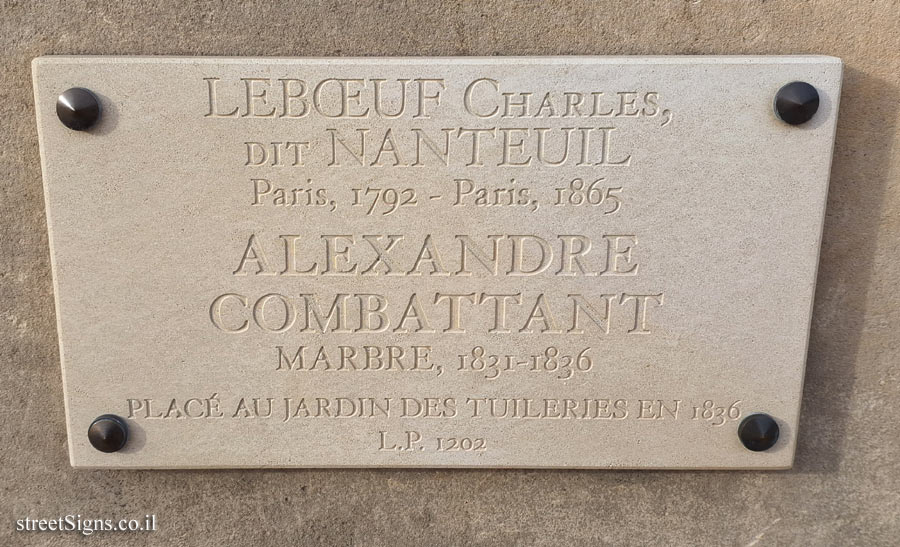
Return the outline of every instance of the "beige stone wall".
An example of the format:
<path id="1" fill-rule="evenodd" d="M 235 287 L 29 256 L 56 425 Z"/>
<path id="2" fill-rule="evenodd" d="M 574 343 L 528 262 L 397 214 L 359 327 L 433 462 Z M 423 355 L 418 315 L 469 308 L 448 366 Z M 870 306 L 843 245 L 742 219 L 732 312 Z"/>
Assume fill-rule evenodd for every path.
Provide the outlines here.
<path id="1" fill-rule="evenodd" d="M 900 153 L 896 139 L 900 109 L 900 3 L 893 1 L 765 1 L 489 2 L 383 2 L 167 1 L 121 0 L 106 2 L 1 0 L 0 9 L 0 407 L 0 544 L 116 545 L 132 543 L 204 545 L 324 544 L 549 545 L 571 544 L 774 545 L 897 545 L 900 539 L 900 364 Z M 829 54 L 845 60 L 845 77 L 814 316 L 796 466 L 791 472 L 385 471 L 245 471 L 167 472 L 73 471 L 68 462 L 47 239 L 30 74 L 31 58 L 50 54 L 301 55 L 797 54 Z M 153 534 L 96 534 L 84 542 L 72 534 L 15 532 L 16 518 L 51 517 L 73 513 L 106 517 L 157 515 L 160 530 Z"/>

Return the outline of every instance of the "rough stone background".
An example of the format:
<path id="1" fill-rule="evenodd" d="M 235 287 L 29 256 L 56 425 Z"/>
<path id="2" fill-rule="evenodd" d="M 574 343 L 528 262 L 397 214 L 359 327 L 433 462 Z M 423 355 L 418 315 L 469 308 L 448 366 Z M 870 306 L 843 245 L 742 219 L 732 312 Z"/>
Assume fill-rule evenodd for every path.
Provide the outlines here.
<path id="1" fill-rule="evenodd" d="M 900 366 L 900 159 L 897 142 L 900 101 L 900 2 L 852 0 L 556 2 L 552 1 L 412 2 L 144 1 L 0 0 L 0 395 L 0 544 L 309 545 L 497 545 L 636 544 L 704 545 L 900 545 Z M 800 54 L 830 54 L 845 60 L 845 77 L 813 324 L 796 466 L 789 472 L 376 471 L 185 471 L 177 472 L 73 471 L 68 464 L 50 269 L 30 71 L 31 58 L 46 54 L 133 54 L 279 56 L 404 55 L 697 54 Z M 15 519 L 75 513 L 112 518 L 156 513 L 160 531 L 150 534 L 75 534 L 15 532 Z"/>

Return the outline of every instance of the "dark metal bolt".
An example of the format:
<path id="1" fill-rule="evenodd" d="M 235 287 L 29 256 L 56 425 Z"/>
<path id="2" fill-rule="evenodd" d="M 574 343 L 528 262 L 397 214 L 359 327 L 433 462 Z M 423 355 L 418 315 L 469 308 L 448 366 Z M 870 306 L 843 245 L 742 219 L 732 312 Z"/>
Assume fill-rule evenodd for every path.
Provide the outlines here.
<path id="1" fill-rule="evenodd" d="M 819 95 L 815 87 L 805 82 L 795 81 L 785 85 L 776 93 L 774 106 L 776 114 L 781 120 L 790 125 L 800 125 L 810 120 L 818 110 L 820 100 Z"/>
<path id="2" fill-rule="evenodd" d="M 779 427 L 777 423 L 771 416 L 761 413 L 748 415 L 740 424 L 738 428 L 738 436 L 745 447 L 749 450 L 756 452 L 765 451 L 773 447 L 779 439 Z"/>
<path id="3" fill-rule="evenodd" d="M 98 417 L 91 424 L 88 430 L 88 438 L 93 447 L 102 452 L 108 453 L 115 452 L 123 448 L 127 442 L 128 434 L 128 429 L 124 420 L 116 415 L 106 414 Z"/>
<path id="4" fill-rule="evenodd" d="M 100 102 L 96 95 L 88 89 L 80 88 L 69 88 L 58 97 L 56 111 L 60 120 L 66 127 L 78 131 L 86 130 L 93 126 L 100 118 L 101 112 Z"/>

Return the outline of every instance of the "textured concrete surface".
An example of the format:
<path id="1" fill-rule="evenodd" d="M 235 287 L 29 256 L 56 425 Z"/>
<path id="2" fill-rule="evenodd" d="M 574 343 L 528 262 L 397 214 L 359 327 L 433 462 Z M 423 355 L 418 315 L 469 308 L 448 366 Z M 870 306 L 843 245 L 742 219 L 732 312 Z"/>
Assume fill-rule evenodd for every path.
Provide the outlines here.
<path id="1" fill-rule="evenodd" d="M 373 2 L 316 4 L 255 2 L 165 2 L 157 6 L 136 0 L 89 3 L 73 1 L 5 2 L 0 3 L 0 139 L 0 479 L 0 543 L 6 545 L 133 544 L 204 545 L 239 544 L 452 544 L 896 545 L 900 532 L 900 443 L 895 412 L 900 401 L 900 297 L 900 190 L 896 132 L 900 114 L 900 4 L 893 2 L 777 2 L 640 1 L 619 3 L 475 2 L 392 4 Z M 67 462 L 61 385 L 30 74 L 31 58 L 46 54 L 365 55 L 677 54 L 763 54 L 812 53 L 836 55 L 845 61 L 844 83 L 795 469 L 788 472 L 303 471 L 153 472 L 72 471 Z M 77 514 L 113 518 L 156 513 L 160 531 L 149 534 L 95 534 L 86 540 L 74 534 L 15 532 L 15 519 Z"/>

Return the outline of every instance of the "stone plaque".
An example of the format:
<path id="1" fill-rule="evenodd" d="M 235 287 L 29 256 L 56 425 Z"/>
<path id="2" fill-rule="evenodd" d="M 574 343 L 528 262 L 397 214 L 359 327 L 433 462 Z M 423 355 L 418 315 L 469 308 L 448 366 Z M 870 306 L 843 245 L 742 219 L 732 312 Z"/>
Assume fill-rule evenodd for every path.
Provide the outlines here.
<path id="1" fill-rule="evenodd" d="M 792 463 L 841 79 L 841 62 L 833 57 L 641 57 L 258 59 L 135 57 L 42 57 L 33 68 L 72 466 L 121 468 L 326 467 L 788 468 Z M 119 415 L 128 432 L 124 448 L 108 453 L 100 450 L 116 431 L 87 432 L 98 415 Z M 775 444 L 749 451 L 741 425 L 762 413 L 775 420 L 755 433 Z M 805 82 L 799 96 L 782 90 L 791 82 Z"/>

